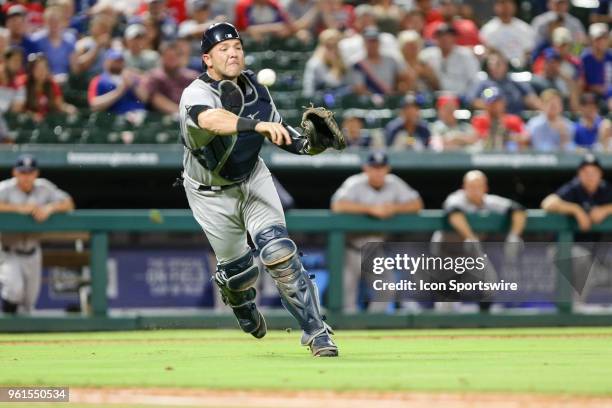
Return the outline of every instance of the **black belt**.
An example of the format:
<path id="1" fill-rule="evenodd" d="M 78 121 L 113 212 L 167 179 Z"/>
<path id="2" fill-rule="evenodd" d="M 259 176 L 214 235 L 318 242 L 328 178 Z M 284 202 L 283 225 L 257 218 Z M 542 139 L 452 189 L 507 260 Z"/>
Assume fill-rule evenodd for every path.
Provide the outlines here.
<path id="1" fill-rule="evenodd" d="M 200 184 L 198 188 L 199 191 L 221 191 L 226 190 L 230 188 L 238 186 L 241 183 L 236 183 L 232 184 L 219 186 L 212 186 Z"/>

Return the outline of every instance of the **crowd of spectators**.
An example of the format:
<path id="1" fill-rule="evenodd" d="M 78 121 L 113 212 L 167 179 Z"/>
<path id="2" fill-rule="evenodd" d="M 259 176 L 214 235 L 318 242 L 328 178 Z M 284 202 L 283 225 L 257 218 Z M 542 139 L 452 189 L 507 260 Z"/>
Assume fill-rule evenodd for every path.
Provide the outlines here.
<path id="1" fill-rule="evenodd" d="M 148 111 L 176 117 L 181 90 L 198 75 L 201 65 L 199 37 L 212 22 L 229 21 L 254 42 L 272 37 L 289 38 L 317 44 L 303 68 L 303 97 L 326 101 L 329 94 L 338 102 L 352 97 L 370 101 L 375 106 L 385 109 L 388 98 L 397 97 L 402 102 L 384 129 L 372 130 L 360 115 L 343 115 L 351 145 L 364 147 L 381 145 L 395 149 L 467 150 L 472 151 L 491 149 L 553 151 L 612 148 L 612 126 L 608 115 L 612 105 L 612 57 L 609 1 L 602 0 L 586 19 L 575 17 L 569 0 L 528 1 L 532 13 L 526 20 L 519 0 L 373 0 L 369 1 L 315 0 L 132 0 L 117 2 L 109 0 L 51 0 L 45 1 L 13 0 L 3 3 L 0 14 L 0 112 L 23 112 L 39 123 L 52 112 L 71 114 L 78 109 L 63 99 L 62 91 L 73 77 L 86 80 L 88 109 L 123 116 L 135 125 L 142 123 Z M 436 110 L 430 121 L 421 117 L 424 107 Z M 8 130 L 5 122 L 0 120 L 0 140 L 6 138 Z"/>

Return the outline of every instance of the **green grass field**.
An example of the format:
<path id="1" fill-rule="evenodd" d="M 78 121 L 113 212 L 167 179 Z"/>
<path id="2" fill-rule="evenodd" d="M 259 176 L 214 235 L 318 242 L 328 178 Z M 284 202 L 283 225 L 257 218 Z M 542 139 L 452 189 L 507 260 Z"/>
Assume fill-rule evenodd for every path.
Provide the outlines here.
<path id="1" fill-rule="evenodd" d="M 299 332 L 273 331 L 259 342 L 237 330 L 200 330 L 0 335 L 0 385 L 47 385 L 79 387 L 180 387 L 205 389 L 284 390 L 483 392 L 562 394 L 589 396 L 612 396 L 612 328 L 553 329 L 413 330 L 377 331 L 339 331 L 336 336 L 342 357 L 336 359 L 314 359 L 299 344 Z"/>

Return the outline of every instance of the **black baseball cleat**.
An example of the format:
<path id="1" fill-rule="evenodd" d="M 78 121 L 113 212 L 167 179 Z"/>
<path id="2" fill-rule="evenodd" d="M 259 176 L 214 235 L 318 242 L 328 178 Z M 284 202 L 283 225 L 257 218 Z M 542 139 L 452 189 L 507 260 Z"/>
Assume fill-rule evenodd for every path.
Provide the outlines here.
<path id="1" fill-rule="evenodd" d="M 315 357 L 338 357 L 338 348 L 331 338 L 332 330 L 330 326 L 324 323 L 324 327 L 313 334 L 308 334 L 304 332 L 301 341 L 302 345 L 308 346 L 314 358 Z"/>
<path id="2" fill-rule="evenodd" d="M 264 337 L 267 332 L 267 327 L 264 316 L 258 311 L 255 303 L 249 301 L 249 303 L 236 307 L 231 307 L 238 321 L 239 325 L 243 331 L 250 334 L 259 339 Z"/>

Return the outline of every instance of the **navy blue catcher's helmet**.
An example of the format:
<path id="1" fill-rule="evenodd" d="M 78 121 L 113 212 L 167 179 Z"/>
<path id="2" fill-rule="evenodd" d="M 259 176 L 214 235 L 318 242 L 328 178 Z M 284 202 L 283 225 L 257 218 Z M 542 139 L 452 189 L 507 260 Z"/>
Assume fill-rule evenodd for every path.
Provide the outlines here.
<path id="1" fill-rule="evenodd" d="M 242 42 L 240 35 L 237 30 L 232 24 L 225 22 L 219 22 L 211 25 L 203 34 L 201 42 L 201 54 L 208 53 L 212 47 L 218 43 L 231 39 L 238 39 Z"/>

